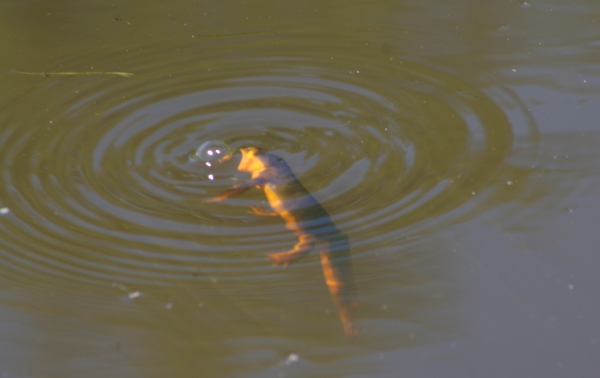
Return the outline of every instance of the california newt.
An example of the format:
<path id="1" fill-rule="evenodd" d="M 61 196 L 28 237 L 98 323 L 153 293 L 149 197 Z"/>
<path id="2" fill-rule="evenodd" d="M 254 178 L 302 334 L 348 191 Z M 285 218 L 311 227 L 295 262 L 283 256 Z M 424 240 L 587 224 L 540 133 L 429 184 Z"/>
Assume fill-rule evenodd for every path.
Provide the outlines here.
<path id="1" fill-rule="evenodd" d="M 350 262 L 348 238 L 334 224 L 325 210 L 301 184 L 283 159 L 261 148 L 253 147 L 245 147 L 240 149 L 242 157 L 238 167 L 238 171 L 251 173 L 251 179 L 237 184 L 232 188 L 205 202 L 219 202 L 244 192 L 253 187 L 263 190 L 274 213 L 252 208 L 256 215 L 278 215 L 284 220 L 287 229 L 294 231 L 299 240 L 291 251 L 269 254 L 275 265 L 286 267 L 309 253 L 315 244 L 319 244 L 321 262 L 326 283 L 340 316 L 345 333 L 350 336 L 358 334 L 358 329 L 354 323 L 352 312 L 353 287 L 352 270 Z"/>

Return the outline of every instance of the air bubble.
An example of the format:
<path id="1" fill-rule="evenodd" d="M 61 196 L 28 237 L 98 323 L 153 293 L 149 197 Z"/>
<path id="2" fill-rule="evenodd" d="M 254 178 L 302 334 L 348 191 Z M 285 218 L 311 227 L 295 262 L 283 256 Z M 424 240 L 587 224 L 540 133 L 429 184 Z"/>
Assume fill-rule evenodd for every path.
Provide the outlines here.
<path id="1" fill-rule="evenodd" d="M 195 161 L 200 161 L 205 162 L 207 166 L 211 166 L 210 162 L 211 163 L 222 162 L 230 159 L 233 154 L 233 150 L 223 142 L 218 140 L 211 140 L 203 143 L 195 152 L 190 155 L 190 160 Z"/>

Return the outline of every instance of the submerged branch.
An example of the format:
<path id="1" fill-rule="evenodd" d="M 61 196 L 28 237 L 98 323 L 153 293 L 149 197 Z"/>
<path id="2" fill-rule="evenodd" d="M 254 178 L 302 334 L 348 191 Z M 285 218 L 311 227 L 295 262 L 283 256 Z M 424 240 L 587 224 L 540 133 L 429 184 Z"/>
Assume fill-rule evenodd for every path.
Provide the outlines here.
<path id="1" fill-rule="evenodd" d="M 35 75 L 48 77 L 53 76 L 57 76 L 80 75 L 116 75 L 124 77 L 129 77 L 133 75 L 133 73 L 121 72 L 102 72 L 98 71 L 80 72 L 34 72 L 14 71 L 10 71 L 13 73 L 28 75 Z"/>

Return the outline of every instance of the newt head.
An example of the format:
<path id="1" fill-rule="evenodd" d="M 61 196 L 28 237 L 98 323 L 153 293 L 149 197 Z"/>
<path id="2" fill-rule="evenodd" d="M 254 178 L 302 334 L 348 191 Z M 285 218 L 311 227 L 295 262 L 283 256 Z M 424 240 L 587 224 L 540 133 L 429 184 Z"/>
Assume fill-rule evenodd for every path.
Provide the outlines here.
<path id="1" fill-rule="evenodd" d="M 262 171 L 270 166 L 268 157 L 266 149 L 251 146 L 249 147 L 243 147 L 239 149 L 242 154 L 242 158 L 238 166 L 238 171 L 253 173 L 256 173 Z"/>

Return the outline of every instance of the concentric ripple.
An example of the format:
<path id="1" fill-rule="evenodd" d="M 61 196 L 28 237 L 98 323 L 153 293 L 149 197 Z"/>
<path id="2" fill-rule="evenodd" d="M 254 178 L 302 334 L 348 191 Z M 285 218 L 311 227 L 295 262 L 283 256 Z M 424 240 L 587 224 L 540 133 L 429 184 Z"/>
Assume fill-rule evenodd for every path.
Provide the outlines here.
<path id="1" fill-rule="evenodd" d="M 328 57 L 246 57 L 205 62 L 194 70 L 158 80 L 109 78 L 50 79 L 41 91 L 57 92 L 54 102 L 33 113 L 27 125 L 15 123 L 7 114 L 2 121 L 0 161 L 4 167 L 0 191 L 2 206 L 11 210 L 0 218 L 3 275 L 48 276 L 75 282 L 132 282 L 165 285 L 188 279 L 245 280 L 273 272 L 265 254 L 291 249 L 296 239 L 279 218 L 263 218 L 249 213 L 248 206 L 266 206 L 264 196 L 257 190 L 215 205 L 201 202 L 247 177 L 235 170 L 237 160 L 210 167 L 188 158 L 206 140 L 222 140 L 234 148 L 250 144 L 263 147 L 283 157 L 303 183 L 330 213 L 337 226 L 351 238 L 353 259 L 384 251 L 387 247 L 431 231 L 462 215 L 461 207 L 469 202 L 504 160 L 514 133 L 501 109 L 483 93 L 446 74 L 396 60 L 361 61 L 351 59 L 343 70 Z M 317 260 L 308 258 L 300 264 L 316 264 Z"/>

